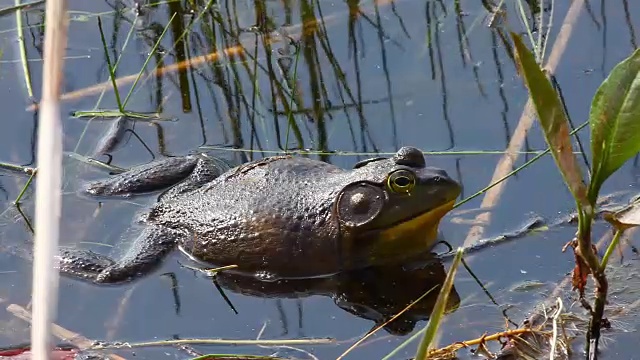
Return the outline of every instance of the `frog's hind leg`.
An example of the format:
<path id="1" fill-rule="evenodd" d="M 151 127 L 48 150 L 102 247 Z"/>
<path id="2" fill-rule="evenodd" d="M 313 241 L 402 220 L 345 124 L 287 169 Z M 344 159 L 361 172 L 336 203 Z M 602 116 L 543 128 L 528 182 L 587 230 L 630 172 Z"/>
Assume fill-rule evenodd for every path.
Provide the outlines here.
<path id="1" fill-rule="evenodd" d="M 103 255 L 100 255 L 88 250 L 74 249 L 60 249 L 60 271 L 64 274 L 91 281 L 98 284 L 113 284 L 131 281 L 148 274 L 157 268 L 168 254 L 174 249 L 181 234 L 173 230 L 153 226 L 145 228 L 138 238 L 134 240 L 130 247 L 118 261 Z"/>

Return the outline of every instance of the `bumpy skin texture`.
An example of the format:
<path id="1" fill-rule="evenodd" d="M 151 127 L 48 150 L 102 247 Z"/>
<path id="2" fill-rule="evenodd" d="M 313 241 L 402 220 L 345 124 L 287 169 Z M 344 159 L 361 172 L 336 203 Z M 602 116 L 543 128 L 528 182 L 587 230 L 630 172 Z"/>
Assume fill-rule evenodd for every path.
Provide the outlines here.
<path id="1" fill-rule="evenodd" d="M 338 269 L 339 262 L 336 255 L 340 253 L 338 238 L 338 223 L 331 217 L 333 200 L 347 180 L 348 173 L 331 165 L 303 158 L 268 158 L 263 161 L 246 165 L 228 172 L 201 188 L 169 202 L 158 203 L 150 211 L 147 222 L 181 231 L 184 235 L 180 242 L 180 249 L 197 259 L 219 265 L 238 264 L 241 268 L 249 270 L 266 270 L 273 273 L 300 276 L 312 275 L 323 269 Z"/>
<path id="2" fill-rule="evenodd" d="M 305 277 L 327 275 L 347 269 L 369 265 L 371 251 L 375 249 L 383 231 L 385 240 L 393 240 L 401 250 L 403 245 L 398 236 L 390 236 L 388 231 L 434 209 L 453 202 L 460 192 L 460 186 L 439 169 L 426 167 L 422 153 L 414 148 L 401 148 L 393 158 L 369 161 L 347 170 L 322 162 L 301 157 L 275 156 L 241 165 L 220 174 L 221 167 L 212 167 L 206 159 L 200 159 L 191 176 L 167 191 L 142 219 L 147 228 L 122 258 L 110 264 L 104 256 L 81 250 L 63 252 L 62 272 L 101 283 L 115 283 L 129 280 L 152 271 L 168 253 L 177 246 L 194 259 L 219 266 L 236 264 L 243 273 L 263 271 L 281 277 Z M 388 175 L 397 170 L 406 170 L 415 175 L 415 185 L 410 193 L 395 193 L 389 189 Z M 423 226 L 402 227 L 401 236 L 427 236 L 425 226 L 435 227 L 443 214 Z M 114 178 L 106 180 L 122 194 L 123 186 Z M 108 195 L 110 187 L 103 184 L 92 185 Z M 336 201 L 341 195 L 346 205 L 337 211 Z M 131 173 L 122 177 L 131 182 Z"/>

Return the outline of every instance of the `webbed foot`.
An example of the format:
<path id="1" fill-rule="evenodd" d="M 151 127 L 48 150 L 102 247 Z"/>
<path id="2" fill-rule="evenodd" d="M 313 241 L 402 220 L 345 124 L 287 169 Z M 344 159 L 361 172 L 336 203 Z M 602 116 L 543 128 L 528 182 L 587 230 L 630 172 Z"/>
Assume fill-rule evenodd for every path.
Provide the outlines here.
<path id="1" fill-rule="evenodd" d="M 59 268 L 61 273 L 75 277 L 93 281 L 101 272 L 115 264 L 114 260 L 106 256 L 94 252 L 90 250 L 71 248 L 60 248 L 59 253 Z"/>

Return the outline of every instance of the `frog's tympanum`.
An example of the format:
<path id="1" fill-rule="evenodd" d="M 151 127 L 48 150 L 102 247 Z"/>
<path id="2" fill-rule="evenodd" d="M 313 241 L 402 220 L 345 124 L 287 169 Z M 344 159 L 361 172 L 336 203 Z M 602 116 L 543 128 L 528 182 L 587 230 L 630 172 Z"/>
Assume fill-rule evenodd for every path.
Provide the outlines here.
<path id="1" fill-rule="evenodd" d="M 460 185 L 440 169 L 426 166 L 422 152 L 413 147 L 402 147 L 392 158 L 376 158 L 363 161 L 348 170 L 324 162 L 296 156 L 272 156 L 226 170 L 216 159 L 200 155 L 164 159 L 88 185 L 87 192 L 94 195 L 126 195 L 157 190 L 172 185 L 140 220 L 144 228 L 139 236 L 118 260 L 81 249 L 61 249 L 60 269 L 64 273 L 99 283 L 117 283 L 131 280 L 154 270 L 173 249 L 178 248 L 191 258 L 214 266 L 237 265 L 240 272 L 268 274 L 275 278 L 300 278 L 326 276 L 346 270 L 397 261 L 405 257 L 428 251 L 435 241 L 440 220 L 452 207 L 461 190 Z"/>

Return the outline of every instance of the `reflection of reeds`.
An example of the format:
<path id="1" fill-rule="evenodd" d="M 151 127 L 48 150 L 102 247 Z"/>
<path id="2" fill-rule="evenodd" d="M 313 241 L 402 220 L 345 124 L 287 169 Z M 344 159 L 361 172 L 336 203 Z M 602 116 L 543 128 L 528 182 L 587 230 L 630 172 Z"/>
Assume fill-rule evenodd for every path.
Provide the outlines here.
<path id="1" fill-rule="evenodd" d="M 629 7 L 628 0 L 623 0 L 622 2 L 623 8 L 625 15 L 625 21 L 629 29 L 630 39 L 631 48 L 634 49 L 638 48 L 637 42 L 636 39 L 635 32 L 629 9 Z"/>
<path id="2" fill-rule="evenodd" d="M 355 92 L 348 85 L 344 77 L 345 71 L 335 56 L 327 37 L 326 26 L 319 2 L 300 2 L 298 11 L 302 24 L 299 34 L 292 34 L 285 28 L 275 34 L 265 27 L 273 26 L 274 20 L 266 16 L 267 6 L 258 1 L 255 8 L 256 24 L 253 28 L 257 34 L 255 42 L 241 41 L 238 29 L 234 28 L 234 16 L 229 13 L 226 19 L 218 17 L 208 30 L 211 34 L 216 31 L 215 26 L 222 29 L 221 43 L 227 48 L 240 46 L 241 50 L 233 55 L 242 61 L 228 63 L 225 67 L 215 63 L 211 68 L 227 106 L 226 114 L 232 126 L 231 137 L 233 147 L 241 147 L 245 144 L 240 129 L 241 109 L 248 114 L 252 131 L 250 144 L 259 144 L 260 140 L 256 128 L 256 119 L 259 109 L 266 109 L 271 114 L 277 143 L 280 150 L 288 151 L 288 134 L 290 130 L 297 143 L 295 148 L 305 148 L 306 139 L 312 142 L 317 150 L 327 149 L 327 121 L 331 119 L 333 111 L 342 111 L 346 114 L 353 138 L 354 130 L 348 111 L 351 106 L 357 109 L 362 134 L 366 134 L 366 122 L 362 113 L 360 91 Z M 335 80 L 338 95 L 344 105 L 335 106 L 327 87 L 331 82 L 321 65 L 322 58 L 330 62 L 330 76 Z M 239 71 L 239 67 L 244 67 L 244 71 L 252 81 L 253 89 L 251 97 L 245 96 L 241 90 L 243 75 Z M 251 98 L 251 105 L 240 109 L 234 101 L 234 95 L 244 99 Z M 256 44 L 262 47 L 266 55 L 264 61 L 258 64 Z M 281 131 L 281 116 L 286 116 L 287 131 Z M 268 93 L 259 86 L 261 78 L 269 84 Z M 295 12 L 286 3 L 284 13 L 289 17 Z M 308 90 L 302 87 L 301 76 L 308 78 Z M 310 107 L 306 107 L 303 95 L 308 93 Z M 218 51 L 217 44 L 212 41 L 210 50 Z M 267 113 L 261 113 L 261 118 L 263 126 Z M 266 102 L 257 103 L 264 100 L 265 95 L 271 95 Z M 278 52 L 274 55 L 274 45 L 278 45 Z M 229 78 L 233 79 L 235 86 L 230 86 Z M 246 51 L 253 44 L 254 52 Z M 252 66 L 246 65 L 248 59 L 253 62 Z M 354 57 L 355 66 L 358 66 L 358 58 Z M 315 130 L 311 129 L 310 124 L 314 124 Z M 357 68 L 355 76 L 360 76 Z M 319 19 L 315 13 L 321 14 Z M 297 68 L 303 66 L 304 70 Z"/>
<path id="3" fill-rule="evenodd" d="M 341 13 L 324 16 L 320 2 L 307 1 L 300 3 L 283 2 L 275 12 L 272 3 L 256 2 L 253 9 L 254 26 L 242 28 L 237 4 L 233 2 L 226 4 L 221 11 L 214 11 L 201 4 L 195 4 L 203 17 L 186 24 L 172 22 L 170 29 L 177 40 L 168 54 L 173 54 L 176 62 L 165 66 L 164 57 L 155 52 L 157 68 L 149 74 L 155 81 L 156 97 L 156 108 L 162 110 L 161 84 L 170 72 L 178 72 L 175 83 L 181 94 L 183 111 L 188 112 L 192 109 L 190 94 L 195 98 L 202 136 L 202 145 L 207 143 L 204 119 L 212 114 L 204 114 L 200 104 L 209 97 L 221 128 L 221 140 L 235 148 L 262 149 L 273 133 L 279 150 L 306 149 L 328 150 L 328 129 L 337 111 L 342 112 L 340 119 L 347 119 L 340 125 L 348 128 L 354 148 L 361 152 L 378 151 L 374 138 L 369 131 L 363 105 L 381 101 L 389 102 L 391 140 L 397 144 L 393 88 L 386 46 L 390 43 L 401 47 L 397 41 L 386 34 L 381 21 L 381 6 L 389 6 L 405 36 L 409 37 L 409 33 L 393 3 L 378 2 L 367 6 L 348 1 L 347 26 L 351 64 L 339 60 L 335 54 L 340 52 L 329 42 L 328 27 L 342 19 Z M 468 32 L 460 3 L 453 3 L 451 12 L 442 2 L 429 2 L 426 9 L 432 77 L 436 78 L 436 68 L 443 98 L 442 115 L 449 131 L 450 147 L 453 147 L 453 134 L 450 116 L 444 53 L 441 44 L 440 35 L 432 30 L 449 14 L 455 15 L 459 50 L 463 65 L 472 71 L 481 96 L 485 94 L 468 42 Z M 386 95 L 379 100 L 363 99 L 359 51 L 365 48 L 361 30 L 371 26 L 378 38 Z M 188 29 L 197 22 L 198 30 L 189 32 L 186 39 L 179 35 L 182 29 Z M 133 80 L 133 76 L 116 79 L 116 86 L 121 86 Z M 280 24 L 269 13 L 284 13 L 285 23 Z M 168 11 L 173 14 L 185 10 L 178 4 L 172 4 Z M 354 74 L 355 82 L 350 84 L 345 77 L 346 73 Z M 289 25 L 297 13 L 300 19 L 299 25 Z M 104 85 L 86 89 L 86 94 L 102 89 Z M 289 134 L 295 141 L 293 147 L 288 144 Z M 66 96 L 84 96 L 80 91 Z M 203 98 L 203 88 L 209 95 Z M 204 51 L 210 55 L 197 56 Z M 271 125 L 264 121 L 270 117 Z M 203 65 L 199 72 L 194 69 Z"/>
<path id="4" fill-rule="evenodd" d="M 274 33 L 258 33 L 253 45 L 246 41 L 246 32 L 239 28 L 237 17 L 227 8 L 226 18 L 213 12 L 201 24 L 201 32 L 191 32 L 188 45 L 196 45 L 195 40 L 204 40 L 215 55 L 196 59 L 196 63 L 214 60 L 210 66 L 212 77 L 208 78 L 218 85 L 209 91 L 221 91 L 226 105 L 225 114 L 217 114 L 231 125 L 232 146 L 240 147 L 244 144 L 240 130 L 243 116 L 251 118 L 252 134 L 251 143 L 260 143 L 255 122 L 260 109 L 271 109 L 274 119 L 274 130 L 280 135 L 277 107 L 283 107 L 286 114 L 296 120 L 287 124 L 297 142 L 296 148 L 303 148 L 307 138 L 317 148 L 326 149 L 328 133 L 326 127 L 332 112 L 341 110 L 347 115 L 351 106 L 357 107 L 359 125 L 354 127 L 349 120 L 350 129 L 361 128 L 362 135 L 366 134 L 369 143 L 373 144 L 373 138 L 368 133 L 362 109 L 362 99 L 359 90 L 353 91 L 344 77 L 345 70 L 334 55 L 326 33 L 326 19 L 317 17 L 316 13 L 321 14 L 320 4 L 316 2 L 300 3 L 301 33 L 286 36 L 283 42 L 290 41 L 300 46 L 301 63 L 309 80 L 309 91 L 303 88 L 293 93 L 293 85 L 301 78 L 293 79 L 291 73 L 282 65 L 284 57 L 273 55 L 270 48 L 274 41 Z M 168 71 L 179 70 L 178 83 L 183 95 L 183 109 L 190 109 L 185 89 L 189 85 L 182 66 L 158 68 L 155 72 L 158 89 L 162 76 Z M 256 4 L 257 29 L 272 26 L 273 20 L 266 17 L 266 7 Z M 327 75 L 334 79 L 339 97 L 344 106 L 335 106 L 326 85 L 332 83 Z M 271 88 L 270 107 L 265 104 L 265 94 L 258 86 L 266 78 Z M 191 62 L 185 52 L 180 50 L 184 46 L 179 40 L 174 48 L 177 60 L 186 59 L 182 64 Z M 258 38 L 262 38 L 262 43 L 267 59 L 258 65 Z M 243 86 L 247 77 L 252 79 L 252 96 L 246 96 Z M 332 70 L 328 73 L 321 68 L 321 59 L 328 59 Z M 227 59 L 240 61 L 220 65 L 220 53 L 226 53 Z M 311 107 L 305 110 L 302 96 L 305 92 L 309 94 Z M 116 79 L 116 87 L 132 81 L 132 77 Z M 171 24 L 174 37 L 182 24 Z M 283 151 L 288 147 L 279 136 L 278 141 Z M 363 151 L 368 149 L 365 138 L 361 138 Z M 312 131 L 305 119 L 314 123 L 316 129 Z M 88 92 L 104 89 L 105 85 L 99 85 Z M 287 14 L 295 13 L 291 8 L 283 10 Z M 162 66 L 162 59 L 156 59 L 156 65 Z M 193 90 L 196 94 L 199 90 L 194 81 Z M 207 80 L 201 71 L 198 75 Z M 218 97 L 211 93 L 214 102 Z M 382 37 L 383 31 L 379 29 L 378 34 Z M 198 36 L 204 33 L 211 36 Z M 358 60 L 354 57 L 356 68 Z M 266 112 L 262 112 L 263 120 Z M 302 128 L 306 133 L 303 137 Z"/>
<path id="5" fill-rule="evenodd" d="M 442 45 L 440 39 L 440 30 L 437 28 L 438 24 L 438 20 L 434 21 L 431 19 L 439 19 L 439 14 L 434 2 L 428 2 L 426 5 L 426 21 L 430 34 L 429 38 L 432 39 L 436 49 L 435 59 L 439 76 L 442 96 L 442 108 L 443 118 L 447 127 L 449 136 L 449 145 L 447 149 L 450 149 L 454 147 L 454 143 L 453 130 L 449 113 L 447 85 L 442 50 Z M 431 41 L 429 41 L 429 52 L 432 65 L 434 61 Z M 435 74 L 435 73 L 432 67 L 432 73 Z"/>

